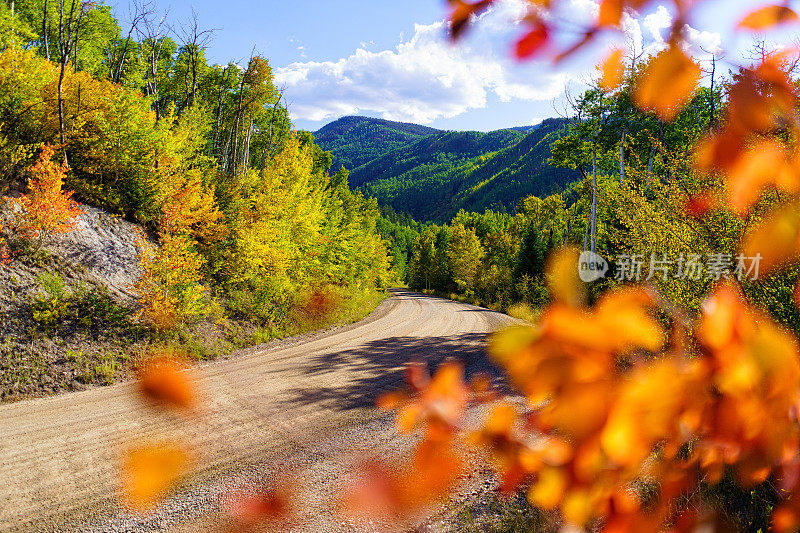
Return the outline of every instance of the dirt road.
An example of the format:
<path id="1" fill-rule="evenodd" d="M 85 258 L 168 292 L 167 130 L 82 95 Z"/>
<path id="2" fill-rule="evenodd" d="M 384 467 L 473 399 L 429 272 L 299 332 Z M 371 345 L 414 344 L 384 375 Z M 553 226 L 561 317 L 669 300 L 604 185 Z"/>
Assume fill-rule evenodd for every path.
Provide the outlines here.
<path id="1" fill-rule="evenodd" d="M 204 365 L 194 371 L 205 401 L 198 417 L 165 414 L 147 407 L 136 397 L 132 383 L 0 406 L 0 531 L 117 531 L 200 530 L 202 522 L 219 510 L 219 494 L 262 473 L 271 475 L 299 471 L 307 484 L 336 483 L 344 471 L 330 461 L 334 454 L 361 455 L 395 447 L 391 425 L 371 407 L 379 393 L 401 385 L 403 363 L 415 357 L 437 364 L 449 355 L 466 360 L 468 372 L 486 366 L 483 350 L 485 335 L 510 320 L 507 316 L 475 307 L 397 289 L 372 315 L 357 324 L 320 335 L 283 341 L 226 361 Z M 145 517 L 130 517 L 116 507 L 117 465 L 122 451 L 132 443 L 177 439 L 191 444 L 203 466 L 163 508 Z M 320 522 L 308 529 L 327 529 Z"/>

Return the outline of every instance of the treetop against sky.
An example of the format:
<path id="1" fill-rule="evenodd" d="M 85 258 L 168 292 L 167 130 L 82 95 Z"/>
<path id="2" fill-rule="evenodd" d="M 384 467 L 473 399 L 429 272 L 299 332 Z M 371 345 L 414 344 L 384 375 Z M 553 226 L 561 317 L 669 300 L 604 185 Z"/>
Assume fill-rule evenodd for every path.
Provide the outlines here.
<path id="1" fill-rule="evenodd" d="M 624 35 L 610 35 L 596 46 L 555 67 L 544 61 L 515 62 L 508 51 L 519 33 L 511 22 L 520 19 L 526 8 L 525 0 L 502 0 L 490 9 L 457 47 L 447 41 L 445 20 L 448 10 L 445 0 L 408 0 L 401 2 L 365 0 L 295 0 L 291 2 L 245 0 L 229 3 L 206 0 L 155 0 L 156 9 L 169 12 L 168 19 L 176 26 L 190 19 L 193 8 L 202 27 L 216 29 L 207 54 L 211 62 L 226 63 L 231 60 L 244 64 L 253 51 L 265 55 L 276 69 L 277 82 L 285 91 L 290 111 L 298 127 L 313 130 L 343 115 L 358 114 L 425 124 L 444 129 L 467 129 L 488 130 L 536 123 L 563 110 L 565 89 L 578 94 L 593 74 L 604 44 L 624 44 L 626 39 L 647 56 L 662 49 L 673 15 L 667 2 L 651 1 L 638 13 L 625 14 Z M 694 57 L 703 63 L 714 51 L 734 63 L 746 62 L 753 35 L 730 33 L 736 22 L 747 11 L 761 4 L 752 0 L 728 0 L 723 11 L 718 3 L 701 4 L 687 30 Z M 598 9 L 596 0 L 570 0 L 564 7 L 570 20 L 590 18 Z M 123 25 L 130 18 L 127 0 L 108 0 Z M 772 33 L 771 38 L 789 37 Z"/>

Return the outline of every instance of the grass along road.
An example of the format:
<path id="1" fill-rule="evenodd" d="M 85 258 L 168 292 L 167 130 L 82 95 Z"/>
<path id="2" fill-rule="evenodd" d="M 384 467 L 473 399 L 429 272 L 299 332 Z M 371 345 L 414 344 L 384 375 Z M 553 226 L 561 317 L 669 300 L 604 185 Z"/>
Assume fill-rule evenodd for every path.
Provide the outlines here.
<path id="1" fill-rule="evenodd" d="M 292 464 L 314 477 L 319 461 L 310 457 L 322 447 L 324 456 L 337 451 L 343 453 L 355 442 L 362 451 L 398 447 L 391 428 L 372 406 L 379 393 L 402 385 L 402 365 L 411 358 L 424 359 L 436 364 L 448 356 L 456 356 L 466 361 L 468 371 L 486 367 L 483 347 L 486 334 L 512 319 L 504 315 L 469 305 L 394 289 L 391 296 L 362 322 L 311 338 L 291 339 L 229 360 L 203 365 L 195 371 L 204 404 L 196 418 L 150 410 L 137 396 L 132 383 L 0 406 L 0 531 L 156 531 L 209 519 L 219 508 L 219 496 L 232 481 L 259 472 L 272 475 L 290 470 Z M 201 467 L 159 511 L 145 517 L 130 517 L 116 505 L 118 459 L 128 445 L 175 438 L 191 445 Z M 335 484 L 337 475 L 333 472 L 326 483 Z M 322 519 L 315 512 L 312 522 Z"/>

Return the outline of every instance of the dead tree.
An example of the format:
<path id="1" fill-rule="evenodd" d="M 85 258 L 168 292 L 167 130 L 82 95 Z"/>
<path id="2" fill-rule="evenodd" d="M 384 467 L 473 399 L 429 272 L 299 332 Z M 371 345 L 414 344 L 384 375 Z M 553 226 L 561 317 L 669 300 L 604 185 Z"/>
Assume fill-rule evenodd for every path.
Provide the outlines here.
<path id="1" fill-rule="evenodd" d="M 123 42 L 121 51 L 115 65 L 110 63 L 110 79 L 115 83 L 120 83 L 122 73 L 128 54 L 133 33 L 138 31 L 138 26 L 151 16 L 154 11 L 152 4 L 148 1 L 141 3 L 135 0 L 129 6 L 129 13 L 131 17 L 130 27 L 126 37 Z"/>
<path id="2" fill-rule="evenodd" d="M 147 10 L 145 16 L 141 18 L 140 24 L 136 26 L 137 35 L 143 46 L 146 44 L 151 46 L 147 56 L 148 60 L 148 67 L 145 76 L 145 95 L 154 97 L 152 106 L 156 116 L 156 121 L 160 120 L 160 108 L 158 98 L 158 84 L 157 79 L 158 69 L 158 65 L 164 41 L 165 34 L 170 30 L 166 23 L 168 12 L 167 10 L 157 22 L 154 17 L 155 12 L 152 10 Z"/>
<path id="3" fill-rule="evenodd" d="M 187 24 L 181 24 L 177 34 L 183 49 L 187 56 L 187 71 L 186 75 L 190 77 L 191 81 L 186 80 L 187 98 L 187 106 L 191 107 L 195 101 L 199 75 L 199 67 L 201 54 L 207 47 L 213 38 L 213 34 L 217 29 L 209 29 L 201 30 L 199 24 L 197 15 L 193 8 L 191 21 Z"/>

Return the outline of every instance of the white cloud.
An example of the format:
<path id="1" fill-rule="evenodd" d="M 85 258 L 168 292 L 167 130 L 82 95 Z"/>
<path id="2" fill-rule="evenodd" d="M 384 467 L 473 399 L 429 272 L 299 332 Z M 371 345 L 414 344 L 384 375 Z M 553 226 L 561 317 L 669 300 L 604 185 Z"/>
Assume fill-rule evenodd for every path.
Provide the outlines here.
<path id="1" fill-rule="evenodd" d="M 446 40 L 444 22 L 415 26 L 413 36 L 404 39 L 393 49 L 380 51 L 370 50 L 372 43 L 364 43 L 350 55 L 334 61 L 299 61 L 275 70 L 276 83 L 285 90 L 292 118 L 314 121 L 330 120 L 343 115 L 365 112 L 393 120 L 428 123 L 441 118 L 451 118 L 473 109 L 485 108 L 495 99 L 504 102 L 520 101 L 545 102 L 561 96 L 569 81 L 582 79 L 594 64 L 585 62 L 556 70 L 541 62 L 518 63 L 510 58 L 510 48 L 520 33 L 519 24 L 529 5 L 528 0 L 504 0 L 482 15 L 464 40 L 454 47 Z M 639 52 L 651 55 L 663 49 L 665 32 L 672 24 L 672 13 L 662 5 L 644 18 L 635 13 L 626 13 L 623 19 L 623 29 L 628 41 Z M 693 54 L 703 56 L 705 51 L 717 50 L 722 42 L 719 34 L 698 31 L 688 26 L 684 29 Z M 565 4 L 570 13 L 579 13 L 587 22 L 597 15 L 597 0 L 570 0 Z"/>
<path id="2" fill-rule="evenodd" d="M 687 39 L 690 44 L 690 52 L 697 57 L 703 58 L 707 58 L 712 54 L 721 52 L 722 39 L 720 33 L 705 31 L 700 31 L 686 24 L 683 29 Z"/>
<path id="3" fill-rule="evenodd" d="M 276 81 L 286 92 L 293 118 L 319 121 L 364 111 L 376 113 L 387 119 L 425 123 L 441 118 L 451 118 L 472 109 L 486 108 L 492 96 L 504 102 L 515 100 L 534 101 L 549 101 L 561 93 L 571 75 L 537 68 L 535 63 L 518 64 L 509 57 L 509 47 L 518 31 L 507 21 L 518 20 L 524 12 L 524 3 L 519 0 L 506 0 L 490 13 L 485 14 L 464 42 L 455 47 L 446 40 L 444 22 L 415 26 L 414 35 L 391 50 L 372 51 L 363 45 L 350 55 L 335 61 L 297 62 L 275 70 Z"/>
<path id="4" fill-rule="evenodd" d="M 672 26 L 673 19 L 672 15 L 663 5 L 659 5 L 656 11 L 644 17 L 642 24 L 648 31 L 650 34 L 650 38 L 657 43 L 664 43 L 664 37 L 663 32 Z"/>
<path id="5" fill-rule="evenodd" d="M 720 33 L 699 30 L 687 24 L 682 29 L 687 42 L 686 51 L 699 59 L 708 59 L 711 54 L 721 52 L 722 39 Z M 665 39 L 666 32 L 673 24 L 673 15 L 663 5 L 659 5 L 656 11 L 644 17 L 642 24 L 649 32 L 653 42 L 644 50 L 648 55 L 658 52 L 666 46 Z"/>

